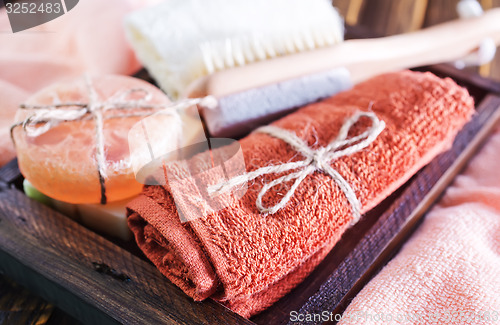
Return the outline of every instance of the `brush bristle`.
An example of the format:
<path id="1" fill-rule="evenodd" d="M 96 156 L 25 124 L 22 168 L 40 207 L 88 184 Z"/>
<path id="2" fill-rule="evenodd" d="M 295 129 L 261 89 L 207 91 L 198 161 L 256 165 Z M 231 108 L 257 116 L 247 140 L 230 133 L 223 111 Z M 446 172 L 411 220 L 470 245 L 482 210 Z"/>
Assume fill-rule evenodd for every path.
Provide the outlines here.
<path id="1" fill-rule="evenodd" d="M 164 90 L 175 98 L 182 94 L 190 83 L 200 77 L 220 70 L 248 64 L 256 61 L 332 45 L 343 41 L 343 21 L 329 0 L 169 0 L 155 7 L 132 14 L 127 20 L 126 24 L 129 38 L 142 62 Z"/>
<path id="2" fill-rule="evenodd" d="M 228 36 L 213 38 L 201 43 L 200 48 L 207 75 L 219 70 L 243 65 L 260 60 L 264 60 L 276 57 L 333 45 L 343 40 L 343 23 L 335 9 L 326 1 L 306 1 L 300 0 L 273 1 L 281 7 L 274 17 L 268 16 L 261 26 L 255 26 L 255 17 L 245 16 L 239 27 L 241 31 L 235 36 Z M 269 15 L 272 8 L 262 8 Z M 254 6 L 255 2 L 248 2 Z"/>

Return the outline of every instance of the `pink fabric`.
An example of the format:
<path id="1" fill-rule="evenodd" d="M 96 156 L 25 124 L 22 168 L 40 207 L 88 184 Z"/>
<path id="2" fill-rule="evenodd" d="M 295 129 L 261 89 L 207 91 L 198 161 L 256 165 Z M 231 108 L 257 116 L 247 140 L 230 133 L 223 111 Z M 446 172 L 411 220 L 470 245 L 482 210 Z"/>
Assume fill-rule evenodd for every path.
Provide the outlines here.
<path id="1" fill-rule="evenodd" d="M 19 104 L 28 97 L 28 92 L 5 81 L 0 79 L 0 166 L 2 166 L 13 158 L 15 157 L 15 151 L 10 136 L 10 127 L 14 121 L 15 113 Z"/>
<path id="2" fill-rule="evenodd" d="M 429 214 L 422 225 L 401 251 L 358 295 L 344 313 L 341 324 L 399 324 L 493 324 L 500 323 L 500 172 L 498 165 L 500 158 L 500 128 L 498 128 L 487 144 L 448 190 L 442 200 Z M 383 315 L 386 322 L 380 320 Z"/>
<path id="3" fill-rule="evenodd" d="M 130 11 L 157 1 L 158 0 L 82 0 L 73 9 L 57 19 L 34 28 L 12 34 L 5 8 L 0 11 L 0 166 L 13 158 L 15 153 L 8 137 L 9 127 L 13 120 L 16 109 L 29 95 L 55 82 L 78 76 L 85 72 L 100 74 L 132 74 L 141 67 L 125 38 L 122 19 Z"/>

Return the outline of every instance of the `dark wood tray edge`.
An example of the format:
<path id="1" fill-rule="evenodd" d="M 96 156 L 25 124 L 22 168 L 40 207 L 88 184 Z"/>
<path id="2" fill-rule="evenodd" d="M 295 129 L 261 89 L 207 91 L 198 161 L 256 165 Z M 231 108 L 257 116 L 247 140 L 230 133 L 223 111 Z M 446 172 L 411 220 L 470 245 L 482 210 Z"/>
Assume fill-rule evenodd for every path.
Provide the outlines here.
<path id="1" fill-rule="evenodd" d="M 130 253 L 72 220 L 29 198 L 10 184 L 4 182 L 0 188 L 0 272 L 52 303 L 84 323 L 92 324 L 252 324 L 251 322 L 210 299 L 202 302 L 195 302 L 169 281 L 151 264 Z M 5 173 L 6 169 L 0 169 L 0 179 L 5 179 Z"/>

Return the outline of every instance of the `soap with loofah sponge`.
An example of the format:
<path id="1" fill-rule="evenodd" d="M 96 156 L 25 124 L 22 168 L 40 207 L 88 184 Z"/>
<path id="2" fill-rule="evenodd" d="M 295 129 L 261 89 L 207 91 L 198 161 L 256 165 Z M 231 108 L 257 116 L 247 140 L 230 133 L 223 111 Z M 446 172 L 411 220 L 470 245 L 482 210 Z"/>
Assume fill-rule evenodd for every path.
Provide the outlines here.
<path id="1" fill-rule="evenodd" d="M 143 185 L 136 181 L 131 165 L 128 142 L 128 132 L 143 116 L 159 111 L 171 102 L 160 90 L 144 81 L 130 77 L 109 75 L 97 77 L 84 77 L 50 86 L 33 95 L 19 110 L 16 117 L 17 124 L 12 128 L 12 135 L 15 143 L 21 174 L 30 181 L 37 190 L 52 198 L 69 203 L 103 203 L 123 200 L 139 193 Z M 179 132 L 174 131 L 182 127 L 175 114 L 158 115 L 158 128 L 151 128 L 149 132 L 161 134 L 163 138 L 174 141 Z"/>

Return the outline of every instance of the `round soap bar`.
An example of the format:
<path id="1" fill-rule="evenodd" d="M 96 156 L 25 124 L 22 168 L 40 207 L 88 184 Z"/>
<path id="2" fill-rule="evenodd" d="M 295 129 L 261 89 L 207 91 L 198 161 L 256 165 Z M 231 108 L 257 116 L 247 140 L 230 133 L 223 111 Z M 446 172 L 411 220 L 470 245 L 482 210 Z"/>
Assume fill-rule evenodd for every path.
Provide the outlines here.
<path id="1" fill-rule="evenodd" d="M 54 199 L 71 203 L 102 203 L 121 200 L 138 194 L 143 186 L 135 180 L 131 164 L 127 137 L 130 128 L 147 114 L 156 112 L 169 104 L 169 100 L 160 90 L 144 81 L 130 77 L 109 75 L 97 77 L 83 77 L 69 82 L 56 84 L 44 89 L 32 96 L 18 112 L 16 118 L 17 122 L 30 121 L 25 128 L 22 124 L 14 128 L 13 135 L 17 151 L 20 170 L 36 189 Z M 168 127 L 164 126 L 148 131 L 161 133 L 168 138 Z M 99 128 L 98 116 L 102 116 L 102 124 Z"/>

